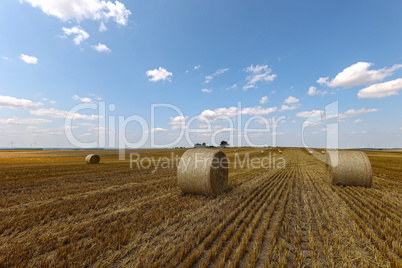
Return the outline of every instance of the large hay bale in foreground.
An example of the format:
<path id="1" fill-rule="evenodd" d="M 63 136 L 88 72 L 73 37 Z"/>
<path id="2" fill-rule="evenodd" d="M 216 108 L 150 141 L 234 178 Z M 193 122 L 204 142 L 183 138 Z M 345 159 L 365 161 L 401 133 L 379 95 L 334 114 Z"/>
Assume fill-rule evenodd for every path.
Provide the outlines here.
<path id="1" fill-rule="evenodd" d="M 183 192 L 200 194 L 216 196 L 225 191 L 227 187 L 228 177 L 228 161 L 225 154 L 221 151 L 208 149 L 189 149 L 182 156 L 179 163 L 177 173 L 177 179 L 178 185 L 182 190 Z"/>
<path id="2" fill-rule="evenodd" d="M 100 156 L 95 154 L 89 154 L 91 155 L 87 155 L 85 159 L 86 163 L 89 164 L 99 164 L 100 160 Z"/>
<path id="3" fill-rule="evenodd" d="M 336 151 L 329 151 L 326 153 L 327 175 L 334 185 L 362 186 L 367 187 L 371 187 L 372 183 L 372 171 L 370 162 L 367 156 L 364 152 L 358 151 Z"/>

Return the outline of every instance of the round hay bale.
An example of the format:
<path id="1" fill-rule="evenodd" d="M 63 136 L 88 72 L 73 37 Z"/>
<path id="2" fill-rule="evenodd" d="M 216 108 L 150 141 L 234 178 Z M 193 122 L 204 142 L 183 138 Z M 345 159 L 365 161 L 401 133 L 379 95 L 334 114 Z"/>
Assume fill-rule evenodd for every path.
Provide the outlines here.
<path id="1" fill-rule="evenodd" d="M 217 150 L 203 149 L 190 149 L 183 154 L 179 162 L 177 173 L 177 179 L 178 185 L 182 190 L 183 192 L 200 194 L 216 196 L 224 192 L 227 188 L 228 176 L 228 161 L 225 154 L 221 151 Z"/>
<path id="2" fill-rule="evenodd" d="M 264 151 L 261 151 L 261 154 L 264 154 Z"/>
<path id="3" fill-rule="evenodd" d="M 237 151 L 238 150 L 234 150 L 235 154 Z"/>
<path id="4" fill-rule="evenodd" d="M 309 151 L 310 154 L 313 154 L 313 151 Z"/>
<path id="5" fill-rule="evenodd" d="M 370 162 L 367 156 L 364 152 L 358 151 L 331 151 L 326 154 L 327 171 L 327 175 L 334 185 L 362 186 L 367 187 L 371 187 L 372 183 L 372 171 Z"/>
<path id="6" fill-rule="evenodd" d="M 327 153 L 325 151 L 321 151 L 322 155 L 323 154 Z"/>
<path id="7" fill-rule="evenodd" d="M 100 160 L 100 156 L 95 154 L 89 154 L 91 155 L 87 155 L 85 159 L 85 162 L 88 164 L 99 164 Z"/>

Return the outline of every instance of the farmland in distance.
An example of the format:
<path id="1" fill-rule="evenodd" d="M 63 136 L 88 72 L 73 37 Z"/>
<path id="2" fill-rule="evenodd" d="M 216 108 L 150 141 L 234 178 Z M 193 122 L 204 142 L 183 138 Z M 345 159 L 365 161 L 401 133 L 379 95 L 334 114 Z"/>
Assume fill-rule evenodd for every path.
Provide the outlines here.
<path id="1" fill-rule="evenodd" d="M 99 151 L 0 151 L 0 267 L 58 266 L 135 267 L 351 267 L 383 266 L 402 267 L 402 151 L 366 151 L 373 168 L 373 184 L 371 188 L 333 186 L 327 177 L 323 154 L 318 150 L 312 154 L 301 148 L 281 148 L 281 155 L 275 147 L 261 154 L 261 148 L 237 148 L 237 153 L 231 148 L 223 149 L 230 162 L 229 189 L 217 198 L 183 193 L 176 183 L 176 161 L 186 149 L 131 150 L 126 153 L 138 153 L 141 158 L 170 159 L 168 164 L 158 169 L 155 162 L 142 161 L 149 168 L 130 167 L 129 156 L 123 161 L 118 160 L 118 151 L 109 150 Z M 269 160 L 268 168 L 234 165 L 237 159 L 243 160 L 247 157 Z M 86 165 L 84 159 L 89 152 L 101 155 L 101 163 L 97 165 Z M 285 166 L 279 164 L 280 158 L 284 160 Z"/>

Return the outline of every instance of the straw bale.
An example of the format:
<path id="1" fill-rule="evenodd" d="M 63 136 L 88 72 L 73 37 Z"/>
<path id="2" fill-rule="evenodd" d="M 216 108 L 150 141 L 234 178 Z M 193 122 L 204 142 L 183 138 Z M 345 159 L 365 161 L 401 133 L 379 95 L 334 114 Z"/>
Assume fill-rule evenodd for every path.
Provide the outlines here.
<path id="1" fill-rule="evenodd" d="M 209 149 L 190 149 L 183 154 L 180 160 L 177 172 L 177 179 L 178 185 L 182 190 L 183 192 L 200 194 L 216 196 L 224 192 L 227 188 L 228 176 L 228 161 L 225 154 L 222 151 Z"/>
<path id="2" fill-rule="evenodd" d="M 100 160 L 100 156 L 95 154 L 90 154 L 86 156 L 85 161 L 88 164 L 99 164 Z"/>
<path id="3" fill-rule="evenodd" d="M 371 164 L 367 156 L 364 152 L 358 151 L 340 151 L 334 150 L 326 153 L 327 175 L 334 185 L 342 185 L 371 187 L 372 183 L 372 173 Z"/>

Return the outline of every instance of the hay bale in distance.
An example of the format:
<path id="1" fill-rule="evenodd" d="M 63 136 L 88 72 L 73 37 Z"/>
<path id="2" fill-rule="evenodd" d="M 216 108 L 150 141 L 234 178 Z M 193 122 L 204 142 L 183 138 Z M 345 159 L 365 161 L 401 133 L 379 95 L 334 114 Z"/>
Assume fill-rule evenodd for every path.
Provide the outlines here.
<path id="1" fill-rule="evenodd" d="M 201 194 L 215 196 L 224 192 L 227 188 L 228 176 L 228 161 L 225 154 L 221 151 L 208 149 L 188 149 L 182 156 L 179 162 L 177 173 L 177 179 L 178 185 L 182 190 L 183 192 Z"/>
<path id="2" fill-rule="evenodd" d="M 261 154 L 264 154 L 264 151 L 261 151 Z"/>
<path id="3" fill-rule="evenodd" d="M 88 164 L 99 164 L 100 160 L 100 156 L 95 154 L 90 154 L 86 156 L 85 161 Z"/>
<path id="4" fill-rule="evenodd" d="M 367 156 L 364 152 L 358 151 L 336 151 L 327 152 L 326 156 L 327 170 L 327 175 L 334 185 L 362 186 L 367 187 L 371 187 L 372 183 L 372 173 L 371 164 Z"/>
<path id="5" fill-rule="evenodd" d="M 234 150 L 235 154 L 237 151 L 238 150 Z"/>

